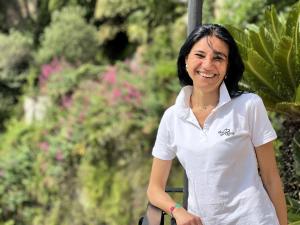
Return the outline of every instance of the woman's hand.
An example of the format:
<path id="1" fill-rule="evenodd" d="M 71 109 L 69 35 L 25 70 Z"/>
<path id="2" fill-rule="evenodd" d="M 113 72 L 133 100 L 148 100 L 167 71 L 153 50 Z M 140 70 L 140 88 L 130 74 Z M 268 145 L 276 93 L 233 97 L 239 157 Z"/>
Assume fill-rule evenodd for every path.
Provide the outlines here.
<path id="1" fill-rule="evenodd" d="M 182 208 L 177 208 L 173 211 L 173 215 L 176 221 L 177 225 L 203 225 L 200 218 L 199 217 L 192 214 L 187 211 L 184 208 L 180 207 Z"/>

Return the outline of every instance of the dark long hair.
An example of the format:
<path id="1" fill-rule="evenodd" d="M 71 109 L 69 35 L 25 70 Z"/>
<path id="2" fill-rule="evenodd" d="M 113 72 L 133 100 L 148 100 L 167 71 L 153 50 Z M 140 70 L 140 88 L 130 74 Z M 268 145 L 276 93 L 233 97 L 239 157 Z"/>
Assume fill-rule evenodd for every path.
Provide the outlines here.
<path id="1" fill-rule="evenodd" d="M 220 25 L 216 24 L 204 24 L 194 29 L 187 38 L 185 42 L 182 46 L 179 53 L 177 61 L 177 70 L 179 81 L 182 86 L 193 85 L 193 82 L 186 70 L 185 60 L 195 43 L 205 36 L 214 36 L 225 42 L 228 46 L 229 50 L 228 63 L 227 72 L 227 76 L 224 81 L 229 93 L 231 97 L 236 97 L 244 93 L 239 88 L 238 83 L 241 79 L 244 71 L 244 65 L 236 43 L 234 39 L 227 29 Z"/>

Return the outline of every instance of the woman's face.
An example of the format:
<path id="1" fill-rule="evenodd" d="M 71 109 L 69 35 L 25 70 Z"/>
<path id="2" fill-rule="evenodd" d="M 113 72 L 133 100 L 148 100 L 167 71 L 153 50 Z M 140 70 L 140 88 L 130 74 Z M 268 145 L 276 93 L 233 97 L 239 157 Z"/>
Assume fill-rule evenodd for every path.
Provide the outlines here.
<path id="1" fill-rule="evenodd" d="M 218 38 L 214 36 L 205 36 L 195 43 L 190 52 L 186 58 L 187 71 L 190 77 L 193 81 L 193 86 L 200 89 L 205 92 L 217 91 L 224 78 L 225 77 L 228 65 L 228 57 L 229 51 L 228 46 L 225 42 Z"/>

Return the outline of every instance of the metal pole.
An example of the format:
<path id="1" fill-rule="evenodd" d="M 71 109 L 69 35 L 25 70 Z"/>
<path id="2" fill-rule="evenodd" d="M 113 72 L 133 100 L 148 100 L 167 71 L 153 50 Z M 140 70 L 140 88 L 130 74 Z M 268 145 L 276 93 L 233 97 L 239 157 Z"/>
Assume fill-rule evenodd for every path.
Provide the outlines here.
<path id="1" fill-rule="evenodd" d="M 195 27 L 201 24 L 202 22 L 202 12 L 203 0 L 188 0 L 188 29 L 187 34 L 189 35 Z"/>
<path id="2" fill-rule="evenodd" d="M 205 0 L 188 0 L 188 24 L 187 35 L 188 35 L 192 32 L 194 28 L 202 24 L 202 11 L 203 1 Z M 184 177 L 183 197 L 183 205 L 186 209 L 187 208 L 188 200 L 188 181 L 187 177 L 186 172 L 185 170 Z"/>

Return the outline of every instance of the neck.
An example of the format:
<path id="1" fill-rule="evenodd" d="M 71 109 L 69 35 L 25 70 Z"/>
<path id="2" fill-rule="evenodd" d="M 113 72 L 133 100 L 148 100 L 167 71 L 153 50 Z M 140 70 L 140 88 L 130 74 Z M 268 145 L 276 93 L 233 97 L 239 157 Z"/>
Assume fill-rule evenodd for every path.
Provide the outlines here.
<path id="1" fill-rule="evenodd" d="M 205 109 L 211 108 L 215 108 L 219 101 L 219 93 L 217 92 L 202 92 L 201 90 L 194 88 L 193 89 L 192 94 L 190 100 L 191 108 L 196 109 L 204 110 Z"/>

